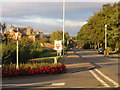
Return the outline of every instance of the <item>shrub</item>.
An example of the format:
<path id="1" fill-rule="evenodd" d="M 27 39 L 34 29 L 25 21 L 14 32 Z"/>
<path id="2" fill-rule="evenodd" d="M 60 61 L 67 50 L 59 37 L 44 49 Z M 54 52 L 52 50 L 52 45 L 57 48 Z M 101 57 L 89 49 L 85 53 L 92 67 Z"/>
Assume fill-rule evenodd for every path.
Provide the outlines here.
<path id="1" fill-rule="evenodd" d="M 13 60 L 16 60 L 16 44 L 13 40 L 13 42 L 9 42 L 8 44 L 2 43 L 2 63 L 6 63 L 7 64 L 11 62 L 14 63 L 16 62 Z"/>
<path id="2" fill-rule="evenodd" d="M 8 77 L 21 76 L 30 75 L 34 75 L 49 74 L 55 74 L 60 73 L 66 71 L 66 66 L 63 64 L 59 64 L 61 63 L 55 64 L 43 63 L 37 64 L 39 63 L 35 63 L 31 64 L 20 64 L 20 69 L 15 69 L 15 64 L 11 65 L 3 65 L 3 69 L 2 74 L 3 77 Z"/>
<path id="3" fill-rule="evenodd" d="M 19 63 L 22 62 L 20 63 L 25 63 L 31 58 L 35 58 L 39 57 L 43 50 L 44 52 L 44 49 L 40 46 L 38 42 L 34 42 L 28 41 L 29 42 L 19 41 L 19 51 L 18 49 L 19 53 Z M 16 63 L 16 41 L 12 41 L 6 44 L 4 42 L 2 45 L 2 63 L 5 64 Z"/>

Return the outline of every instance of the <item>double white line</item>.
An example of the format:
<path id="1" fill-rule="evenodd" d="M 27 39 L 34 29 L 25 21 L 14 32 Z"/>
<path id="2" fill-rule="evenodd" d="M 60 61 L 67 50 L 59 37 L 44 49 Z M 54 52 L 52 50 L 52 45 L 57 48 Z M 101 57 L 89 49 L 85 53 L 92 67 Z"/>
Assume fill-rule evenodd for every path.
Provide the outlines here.
<path id="1" fill-rule="evenodd" d="M 110 78 L 97 69 L 94 69 L 94 70 L 107 80 L 115 86 L 113 87 L 119 87 L 119 84 L 115 81 Z M 104 80 L 99 77 L 98 76 L 93 70 L 89 70 L 92 75 L 100 82 L 106 87 L 110 87 L 111 86 L 107 84 Z"/>

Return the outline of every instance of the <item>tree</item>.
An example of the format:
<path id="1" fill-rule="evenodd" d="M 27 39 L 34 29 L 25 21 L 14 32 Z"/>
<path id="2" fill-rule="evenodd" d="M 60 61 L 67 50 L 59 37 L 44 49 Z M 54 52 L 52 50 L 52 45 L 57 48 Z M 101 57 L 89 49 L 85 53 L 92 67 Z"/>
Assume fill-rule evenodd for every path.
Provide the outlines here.
<path id="1" fill-rule="evenodd" d="M 1 22 L 0 25 L 2 29 L 2 33 L 4 33 L 6 31 L 7 27 L 6 23 L 5 22 L 2 26 Z"/>
<path id="2" fill-rule="evenodd" d="M 55 41 L 53 40 L 63 40 L 63 32 L 58 30 L 59 31 L 56 31 L 51 34 L 50 41 L 53 42 Z M 65 42 L 68 42 L 66 41 L 70 39 L 70 36 L 68 32 L 65 32 L 64 34 Z"/>
<path id="3" fill-rule="evenodd" d="M 93 17 L 92 15 L 89 19 L 87 24 L 83 25 L 83 26 L 78 33 L 77 37 L 79 40 L 83 40 L 85 45 L 85 43 L 87 43 L 91 44 L 90 46 L 94 45 L 94 47 L 95 49 L 101 47 L 103 47 L 105 42 L 104 43 L 105 39 L 104 41 L 105 35 L 104 36 L 105 30 L 105 25 L 108 25 L 107 29 L 108 37 L 107 35 L 108 39 L 107 37 L 108 41 L 108 46 L 112 48 L 112 49 L 117 51 L 120 50 L 119 46 L 120 42 L 120 26 L 119 28 L 120 23 L 118 19 L 120 19 L 118 9 L 119 3 L 116 3 L 112 4 L 107 4 L 103 5 L 102 9 L 98 12 L 93 14 L 95 15 Z"/>

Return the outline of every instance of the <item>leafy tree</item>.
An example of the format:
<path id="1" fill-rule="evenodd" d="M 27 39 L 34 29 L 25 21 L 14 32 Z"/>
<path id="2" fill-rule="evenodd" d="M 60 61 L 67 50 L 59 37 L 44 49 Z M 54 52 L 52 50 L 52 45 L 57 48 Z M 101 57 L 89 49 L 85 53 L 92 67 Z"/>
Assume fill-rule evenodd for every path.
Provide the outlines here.
<path id="1" fill-rule="evenodd" d="M 7 27 L 6 23 L 3 24 L 3 26 L 0 22 L 0 26 L 2 29 L 2 33 L 4 33 L 6 31 Z"/>
<path id="2" fill-rule="evenodd" d="M 2 62 L 3 64 L 8 63 L 12 63 L 10 62 L 15 63 L 16 61 L 15 62 L 16 58 L 16 42 L 12 41 L 14 42 L 9 42 L 8 44 L 4 43 L 2 43 Z"/>
<path id="3" fill-rule="evenodd" d="M 104 43 L 105 39 L 104 41 L 105 37 L 105 25 L 109 26 L 107 27 L 107 31 L 108 35 L 107 36 L 108 42 L 108 46 L 112 48 L 114 50 L 119 51 L 120 49 L 119 47 L 120 43 L 120 26 L 119 28 L 120 23 L 118 19 L 120 19 L 119 17 L 118 6 L 119 8 L 119 3 L 116 3 L 112 4 L 107 4 L 103 5 L 102 9 L 98 12 L 93 14 L 95 15 L 93 17 L 92 15 L 89 19 L 87 24 L 83 25 L 83 26 L 78 33 L 77 38 L 80 40 L 84 41 L 84 44 L 89 43 L 92 49 L 93 44 L 95 49 L 101 47 L 103 47 L 105 42 Z"/>
<path id="4" fill-rule="evenodd" d="M 51 35 L 50 41 L 53 42 L 55 41 L 53 40 L 63 40 L 63 32 L 58 30 L 58 31 L 53 32 Z M 70 36 L 68 32 L 65 32 L 64 34 L 65 42 L 68 42 L 66 41 L 70 39 Z"/>

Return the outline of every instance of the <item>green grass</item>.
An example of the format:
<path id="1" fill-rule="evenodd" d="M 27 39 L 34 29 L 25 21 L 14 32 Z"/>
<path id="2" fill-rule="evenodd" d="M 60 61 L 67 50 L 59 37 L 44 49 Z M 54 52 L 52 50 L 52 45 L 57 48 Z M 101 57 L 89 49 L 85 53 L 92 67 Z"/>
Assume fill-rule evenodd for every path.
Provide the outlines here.
<path id="1" fill-rule="evenodd" d="M 54 63 L 54 58 L 52 59 L 46 59 L 42 61 L 34 61 L 37 63 Z M 62 58 L 58 58 L 57 62 L 59 63 L 61 59 Z"/>
<path id="2" fill-rule="evenodd" d="M 40 56 L 39 58 L 52 57 L 56 57 L 57 56 L 56 51 L 45 51 L 47 52 L 43 52 Z M 33 62 L 40 63 L 54 63 L 54 58 L 50 59 L 46 59 L 39 61 L 35 61 Z M 59 57 L 57 61 L 57 62 L 61 62 L 60 59 L 61 61 L 61 57 Z M 66 52 L 67 54 L 66 50 L 64 56 L 66 56 Z"/>
<path id="3" fill-rule="evenodd" d="M 56 56 L 56 52 L 55 51 L 49 52 L 51 51 L 45 51 L 47 52 L 43 52 L 40 56 L 40 58 L 48 57 L 52 57 Z"/>
<path id="4" fill-rule="evenodd" d="M 57 56 L 56 51 L 45 51 L 47 52 L 43 52 L 40 56 L 40 58 L 48 57 L 52 57 Z M 64 54 L 65 55 L 68 53 L 65 51 Z"/>

